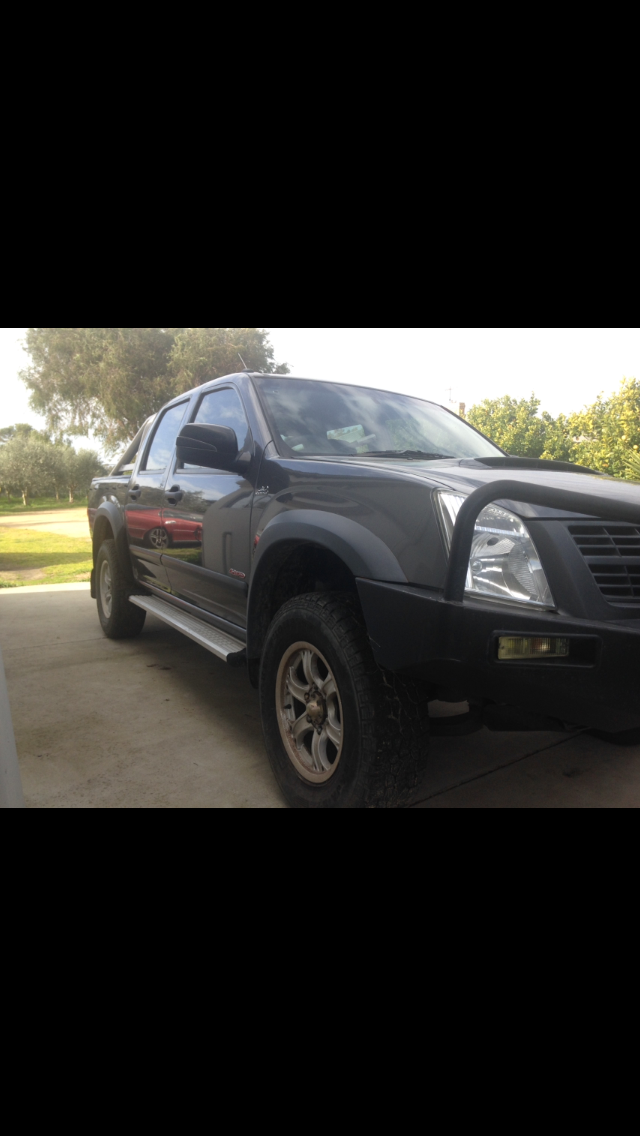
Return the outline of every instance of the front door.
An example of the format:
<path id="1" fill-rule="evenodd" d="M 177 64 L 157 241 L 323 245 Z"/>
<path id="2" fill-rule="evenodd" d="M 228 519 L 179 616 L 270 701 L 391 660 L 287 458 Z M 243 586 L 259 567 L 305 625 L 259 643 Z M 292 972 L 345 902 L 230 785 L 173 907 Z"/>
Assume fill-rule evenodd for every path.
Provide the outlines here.
<path id="1" fill-rule="evenodd" d="M 248 581 L 251 567 L 251 511 L 254 489 L 249 465 L 246 473 L 207 470 L 190 466 L 176 466 L 167 484 L 163 524 L 170 545 L 163 556 L 172 591 L 176 596 L 240 626 L 246 626 Z M 239 393 L 233 386 L 207 393 L 203 396 L 193 422 L 227 426 L 235 430 L 241 453 L 253 456 L 253 440 Z"/>
<path id="2" fill-rule="evenodd" d="M 168 575 L 162 564 L 162 554 L 168 543 L 166 531 L 163 527 L 163 509 L 165 502 L 165 487 L 170 467 L 173 460 L 177 435 L 182 425 L 189 402 L 186 401 L 165 411 L 159 419 L 146 453 L 142 457 L 140 467 L 129 488 L 125 511 L 128 537 L 132 560 L 138 579 L 143 583 L 168 591 L 170 587 Z"/>

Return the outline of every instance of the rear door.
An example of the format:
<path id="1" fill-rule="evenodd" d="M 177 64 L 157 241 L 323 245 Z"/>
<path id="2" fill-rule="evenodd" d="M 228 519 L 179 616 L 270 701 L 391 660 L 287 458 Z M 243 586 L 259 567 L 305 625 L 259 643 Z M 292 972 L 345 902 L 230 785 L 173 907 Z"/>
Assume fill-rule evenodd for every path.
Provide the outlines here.
<path id="1" fill-rule="evenodd" d="M 176 439 L 189 407 L 189 399 L 180 404 L 170 407 L 162 413 L 143 455 L 137 475 L 133 478 L 128 490 L 125 510 L 128 538 L 133 565 L 141 582 L 169 591 L 170 587 L 168 576 L 161 559 L 163 552 L 169 544 L 169 539 L 163 525 L 164 490 L 174 457 Z"/>
<path id="2" fill-rule="evenodd" d="M 170 545 L 163 556 L 172 591 L 178 597 L 240 626 L 246 626 L 247 593 L 251 562 L 251 512 L 254 490 L 248 456 L 253 457 L 253 439 L 240 394 L 233 385 L 204 393 L 192 421 L 230 427 L 235 430 L 240 451 L 247 456 L 246 472 L 227 472 L 175 465 L 173 475 L 167 486 L 163 525 Z"/>

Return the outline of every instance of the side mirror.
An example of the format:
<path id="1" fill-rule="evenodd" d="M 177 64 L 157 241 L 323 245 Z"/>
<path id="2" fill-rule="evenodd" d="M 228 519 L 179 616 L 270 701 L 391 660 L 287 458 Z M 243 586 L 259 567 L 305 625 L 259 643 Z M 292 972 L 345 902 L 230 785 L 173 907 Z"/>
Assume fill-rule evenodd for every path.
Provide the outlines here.
<path id="1" fill-rule="evenodd" d="M 177 452 L 180 463 L 214 469 L 232 471 L 238 459 L 238 442 L 235 430 L 223 426 L 203 424 L 190 424 L 182 428 L 177 440 Z"/>

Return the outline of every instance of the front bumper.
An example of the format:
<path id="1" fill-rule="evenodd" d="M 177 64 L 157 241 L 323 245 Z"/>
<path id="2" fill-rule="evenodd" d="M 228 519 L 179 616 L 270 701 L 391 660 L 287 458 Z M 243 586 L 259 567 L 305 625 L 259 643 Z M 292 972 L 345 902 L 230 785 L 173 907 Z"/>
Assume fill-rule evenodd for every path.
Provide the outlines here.
<path id="1" fill-rule="evenodd" d="M 463 602 L 447 600 L 442 592 L 359 579 L 357 583 L 365 619 L 377 662 L 386 669 L 420 678 L 433 685 L 435 696 L 485 699 L 585 727 L 617 732 L 640 727 L 640 619 L 604 623 L 578 619 L 550 612 L 521 609 L 515 606 L 465 598 Z M 572 653 L 568 659 L 500 663 L 497 656 L 497 639 L 500 635 L 566 637 L 572 640 Z"/>

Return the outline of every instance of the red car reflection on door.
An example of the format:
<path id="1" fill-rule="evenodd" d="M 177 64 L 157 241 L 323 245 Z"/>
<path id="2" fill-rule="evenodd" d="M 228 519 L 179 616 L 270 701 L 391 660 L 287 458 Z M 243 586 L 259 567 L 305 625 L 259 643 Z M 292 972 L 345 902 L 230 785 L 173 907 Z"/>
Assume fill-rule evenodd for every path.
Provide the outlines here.
<path id="1" fill-rule="evenodd" d="M 203 523 L 186 519 L 164 519 L 161 510 L 153 509 L 127 510 L 127 523 L 131 543 L 159 551 L 177 547 L 198 548 L 202 545 Z"/>
<path id="2" fill-rule="evenodd" d="M 126 510 L 126 521 L 131 544 L 146 547 L 157 547 L 149 538 L 151 533 L 156 532 L 162 527 L 162 510 L 157 508 L 146 508 L 138 506 L 129 506 Z"/>
<path id="3" fill-rule="evenodd" d="M 203 526 L 201 522 L 184 517 L 169 518 L 165 517 L 162 522 L 170 543 L 169 546 L 175 548 L 194 547 L 199 548 L 202 544 Z"/>

